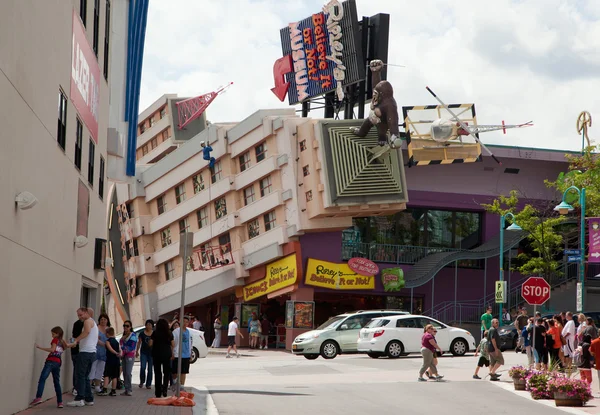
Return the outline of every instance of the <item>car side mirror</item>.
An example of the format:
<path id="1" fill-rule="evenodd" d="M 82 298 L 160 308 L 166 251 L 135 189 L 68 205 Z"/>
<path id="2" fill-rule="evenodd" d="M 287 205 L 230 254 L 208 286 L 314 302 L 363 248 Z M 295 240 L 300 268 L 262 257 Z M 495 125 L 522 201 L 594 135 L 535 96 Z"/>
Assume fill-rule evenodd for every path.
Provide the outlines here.
<path id="1" fill-rule="evenodd" d="M 340 330 L 348 330 L 348 326 L 347 324 L 343 324 L 340 326 Z"/>

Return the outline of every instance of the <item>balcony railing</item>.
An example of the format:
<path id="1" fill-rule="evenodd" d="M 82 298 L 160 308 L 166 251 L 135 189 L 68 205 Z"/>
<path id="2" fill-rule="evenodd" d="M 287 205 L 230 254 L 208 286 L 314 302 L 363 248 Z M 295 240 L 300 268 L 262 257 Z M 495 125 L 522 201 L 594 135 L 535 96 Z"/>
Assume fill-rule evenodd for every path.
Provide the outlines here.
<path id="1" fill-rule="evenodd" d="M 347 260 L 353 257 L 361 257 L 366 258 L 374 262 L 383 262 L 401 264 L 414 264 L 423 258 L 434 253 L 447 252 L 454 252 L 463 251 L 462 249 L 452 248 L 430 247 L 403 245 L 385 244 L 365 243 L 343 242 L 342 247 L 342 259 Z"/>

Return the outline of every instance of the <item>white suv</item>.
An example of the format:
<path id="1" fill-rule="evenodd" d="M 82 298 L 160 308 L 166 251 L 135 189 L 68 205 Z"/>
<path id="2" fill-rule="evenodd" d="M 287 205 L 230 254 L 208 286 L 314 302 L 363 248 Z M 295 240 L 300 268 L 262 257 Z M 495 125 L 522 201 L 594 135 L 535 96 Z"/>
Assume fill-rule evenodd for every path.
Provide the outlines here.
<path id="1" fill-rule="evenodd" d="M 292 345 L 292 354 L 302 355 L 307 359 L 312 360 L 318 358 L 320 354 L 324 359 L 334 359 L 338 354 L 347 353 L 357 353 L 357 341 L 360 329 L 373 319 L 382 317 L 409 314 L 408 312 L 396 310 L 371 310 L 367 311 L 360 311 L 343 314 L 333 317 L 316 329 L 302 334 L 296 337 Z"/>

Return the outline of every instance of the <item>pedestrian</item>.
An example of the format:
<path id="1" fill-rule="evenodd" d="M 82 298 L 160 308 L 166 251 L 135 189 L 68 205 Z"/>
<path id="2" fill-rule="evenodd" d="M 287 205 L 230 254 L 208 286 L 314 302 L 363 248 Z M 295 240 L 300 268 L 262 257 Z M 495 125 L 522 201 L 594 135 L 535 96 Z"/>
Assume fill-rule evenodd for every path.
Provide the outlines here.
<path id="1" fill-rule="evenodd" d="M 93 362 L 96 360 L 96 348 L 98 341 L 98 328 L 91 315 L 93 315 L 93 310 L 83 307 L 78 310 L 78 315 L 83 321 L 83 329 L 80 335 L 74 339 L 74 343 L 79 345 L 79 352 L 77 355 L 76 367 L 77 377 L 76 387 L 77 393 L 73 401 L 67 403 L 67 406 L 74 407 L 92 406 L 94 403 L 94 399 L 89 378 Z"/>
<path id="2" fill-rule="evenodd" d="M 255 350 L 258 346 L 258 342 L 260 334 L 259 332 L 261 327 L 256 314 L 253 314 L 251 319 L 249 323 L 249 329 L 248 327 L 250 338 L 250 348 Z"/>
<path id="3" fill-rule="evenodd" d="M 174 342 L 172 374 L 173 380 L 173 387 L 175 388 L 178 380 L 180 382 L 180 390 L 182 390 L 186 380 L 186 376 L 189 372 L 191 354 L 193 346 L 192 337 L 188 327 L 190 319 L 187 315 L 184 319 L 184 323 L 182 327 L 178 328 L 173 331 Z M 181 355 L 181 378 L 177 380 L 178 370 L 179 344 L 180 331 L 182 332 Z"/>
<path id="4" fill-rule="evenodd" d="M 107 340 L 106 329 L 111 326 L 108 315 L 104 313 L 101 313 L 98 319 L 98 341 L 96 349 L 96 359 L 92 365 L 90 376 L 90 380 L 96 392 L 99 393 L 102 391 L 102 383 L 107 355 L 105 344 Z"/>
<path id="5" fill-rule="evenodd" d="M 511 323 L 512 319 L 511 320 L 511 315 L 509 310 L 505 310 L 503 317 L 503 324 L 505 324 L 507 325 Z"/>
<path id="6" fill-rule="evenodd" d="M 569 377 L 572 369 L 572 358 L 574 350 L 575 350 L 576 332 L 575 324 L 573 320 L 573 313 L 569 311 L 566 314 L 566 322 L 562 330 L 562 335 L 565 340 L 565 345 L 563 346 L 563 350 L 565 362 L 564 362 L 568 372 Z"/>
<path id="7" fill-rule="evenodd" d="M 139 336 L 139 340 L 137 343 L 136 357 L 140 357 L 140 379 L 139 388 L 143 387 L 145 383 L 147 389 L 151 389 L 153 369 L 153 362 L 151 350 L 150 341 L 153 332 L 154 324 L 153 320 L 150 319 L 145 321 L 145 329 Z"/>
<path id="8" fill-rule="evenodd" d="M 152 333 L 150 342 L 155 378 L 155 396 L 158 398 L 163 397 L 167 397 L 167 391 L 169 384 L 169 379 L 172 379 L 171 374 L 171 362 L 174 356 L 173 352 L 175 345 L 173 334 L 170 330 L 167 320 L 163 319 L 159 319 L 156 325 L 156 330 Z"/>
<path id="9" fill-rule="evenodd" d="M 589 351 L 595 362 L 595 367 L 597 371 L 597 374 L 600 380 L 600 337 L 597 338 L 592 340 L 591 344 L 590 345 Z"/>
<path id="10" fill-rule="evenodd" d="M 122 366 L 124 386 L 125 391 L 120 394 L 123 396 L 132 396 L 132 373 L 137 346 L 137 337 L 136 333 L 132 331 L 132 323 L 130 320 L 126 320 L 123 325 L 123 333 L 119 343 L 122 354 Z"/>
<path id="11" fill-rule="evenodd" d="M 584 331 L 584 335 L 588 335 L 590 336 L 592 340 L 594 340 L 599 337 L 598 336 L 598 330 L 595 325 L 593 318 L 589 317 L 588 316 L 586 320 L 587 322 L 587 326 Z"/>
<path id="12" fill-rule="evenodd" d="M 422 375 L 428 370 L 431 376 L 437 381 L 441 380 L 444 377 L 438 374 L 437 368 L 434 363 L 434 359 L 436 350 L 443 352 L 435 340 L 434 336 L 435 328 L 429 323 L 425 328 L 425 332 L 422 337 L 421 344 L 422 345 L 421 352 L 423 359 L 423 363 L 419 373 L 418 381 L 423 382 L 428 381 Z"/>
<path id="13" fill-rule="evenodd" d="M 481 315 L 481 338 L 483 338 L 483 333 L 491 328 L 492 316 L 492 307 L 488 306 L 485 313 Z"/>
<path id="14" fill-rule="evenodd" d="M 72 391 L 72 395 L 75 396 L 77 395 L 76 385 L 77 387 L 77 378 L 76 367 L 77 357 L 79 353 L 79 345 L 76 344 L 71 350 L 71 358 L 73 367 L 72 380 L 73 387 Z M 76 338 L 82 333 L 84 325 L 82 315 L 78 308 L 77 313 L 77 319 L 74 323 L 72 327 L 71 336 L 71 343 L 74 343 Z"/>
<path id="15" fill-rule="evenodd" d="M 265 350 L 268 349 L 268 339 L 271 328 L 271 325 L 266 315 L 263 315 L 263 318 L 261 322 L 260 344 L 260 348 Z"/>
<path id="16" fill-rule="evenodd" d="M 534 364 L 533 349 L 532 351 L 531 340 L 532 338 L 531 333 L 533 328 L 532 324 L 524 327 L 521 332 L 521 337 L 523 340 L 523 349 L 526 354 L 528 362 L 528 368 L 532 368 Z M 531 319 L 531 323 L 532 321 L 534 319 Z"/>
<path id="17" fill-rule="evenodd" d="M 211 345 L 212 348 L 218 348 L 220 347 L 221 335 L 221 330 L 222 326 L 221 321 L 219 316 L 217 315 L 213 323 L 214 333 L 215 336 Z"/>
<path id="18" fill-rule="evenodd" d="M 576 329 L 577 339 L 576 346 L 583 341 L 583 333 L 584 331 L 587 327 L 587 319 L 585 315 L 583 314 L 579 314 L 576 316 L 579 324 L 577 328 Z"/>
<path id="19" fill-rule="evenodd" d="M 560 351 L 562 347 L 560 336 L 561 336 L 560 331 L 555 320 L 553 319 L 548 319 L 549 328 L 547 332 L 550 337 L 547 342 L 548 351 L 550 355 L 550 366 L 555 367 L 557 366 L 562 367 L 562 362 L 560 358 Z"/>
<path id="20" fill-rule="evenodd" d="M 496 373 L 499 368 L 504 365 L 504 361 L 502 353 L 500 349 L 500 337 L 498 331 L 499 323 L 499 319 L 492 319 L 492 326 L 488 333 L 488 348 L 490 359 L 490 381 L 499 381 L 500 376 Z"/>
<path id="21" fill-rule="evenodd" d="M 586 381 L 591 387 L 593 377 L 592 376 L 592 364 L 591 362 L 592 356 L 590 352 L 591 341 L 591 337 L 589 335 L 585 335 L 582 339 L 581 343 L 578 347 L 577 353 L 580 353 L 581 358 L 578 367 L 580 374 L 580 379 Z"/>
<path id="22" fill-rule="evenodd" d="M 435 352 L 434 350 L 433 362 L 432 360 L 433 365 L 437 368 L 438 364 L 438 354 L 440 358 L 443 354 L 440 352 Z M 426 370 L 425 375 L 430 379 L 435 380 L 435 376 L 428 370 Z M 434 327 L 432 334 L 435 341 L 437 342 L 436 338 L 435 337 L 437 333 L 437 329 Z M 426 329 L 424 329 L 424 333 L 428 333 Z"/>
<path id="23" fill-rule="evenodd" d="M 232 347 L 235 352 L 238 359 L 240 356 L 237 350 L 236 341 L 236 334 L 239 334 L 243 339 L 244 335 L 240 332 L 238 324 L 238 317 L 234 315 L 232 322 L 229 323 L 228 330 L 228 348 L 226 354 L 226 358 L 231 358 L 230 351 Z"/>
<path id="24" fill-rule="evenodd" d="M 105 343 L 107 356 L 106 357 L 106 362 L 104 370 L 103 390 L 97 395 L 102 396 L 116 396 L 116 393 L 118 382 L 120 375 L 121 365 L 120 360 L 122 356 L 119 343 L 115 337 L 115 329 L 109 326 L 106 330 L 107 340 Z M 108 386 L 111 382 L 111 390 L 108 394 Z"/>
<path id="25" fill-rule="evenodd" d="M 196 317 L 198 316 L 194 316 L 193 319 L 192 328 L 196 330 L 203 331 L 204 331 L 204 328 L 202 322 Z"/>
<path id="26" fill-rule="evenodd" d="M 522 336 L 523 330 L 528 325 L 529 317 L 527 316 L 527 312 L 525 308 L 523 308 L 520 313 L 515 320 L 515 328 L 517 329 L 518 337 L 517 347 L 515 348 L 515 352 L 524 351 L 524 340 Z"/>
<path id="27" fill-rule="evenodd" d="M 30 404 L 31 407 L 40 404 L 42 396 L 44 391 L 45 383 L 49 375 L 52 374 L 55 391 L 57 399 L 57 408 L 63 408 L 61 384 L 60 383 L 60 371 L 62 359 L 61 357 L 63 352 L 68 346 L 68 345 L 63 338 L 64 333 L 61 327 L 58 326 L 51 329 L 52 340 L 49 348 L 40 347 L 36 342 L 35 347 L 36 348 L 43 351 L 49 353 L 47 357 L 38 382 L 38 386 L 36 396 Z"/>
<path id="28" fill-rule="evenodd" d="M 538 318 L 533 328 L 533 351 L 536 369 L 537 370 L 546 370 L 548 362 L 548 356 L 546 342 L 547 338 L 546 335 L 547 331 L 543 323 L 543 318 Z"/>
<path id="29" fill-rule="evenodd" d="M 482 379 L 478 376 L 479 370 L 483 367 L 489 367 L 489 358 L 488 343 L 487 336 L 489 332 L 485 331 L 480 343 L 475 351 L 475 356 L 476 358 L 479 352 L 481 355 L 478 361 L 473 378 L 474 379 Z"/>

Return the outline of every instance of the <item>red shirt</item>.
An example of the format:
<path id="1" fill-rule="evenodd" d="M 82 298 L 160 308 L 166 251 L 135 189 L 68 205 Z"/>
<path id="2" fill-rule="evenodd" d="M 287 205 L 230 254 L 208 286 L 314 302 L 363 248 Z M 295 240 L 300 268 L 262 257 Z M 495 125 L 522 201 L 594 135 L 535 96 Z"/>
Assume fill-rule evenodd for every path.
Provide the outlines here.
<path id="1" fill-rule="evenodd" d="M 49 354 L 46 360 L 46 361 L 55 362 L 61 364 L 61 356 L 64 350 L 62 345 L 63 344 L 59 342 L 58 338 L 53 338 L 52 342 L 51 343 L 51 347 L 55 344 L 56 346 L 55 351 L 50 353 Z"/>
<path id="2" fill-rule="evenodd" d="M 422 347 L 424 347 L 432 351 L 433 352 L 435 352 L 436 349 L 435 348 L 430 342 L 430 340 L 435 340 L 434 336 L 429 333 L 425 333 L 422 338 Z"/>
<path id="3" fill-rule="evenodd" d="M 600 370 L 600 338 L 596 338 L 598 339 L 593 340 L 590 346 L 589 351 L 594 354 L 595 362 L 595 366 L 597 370 Z"/>

